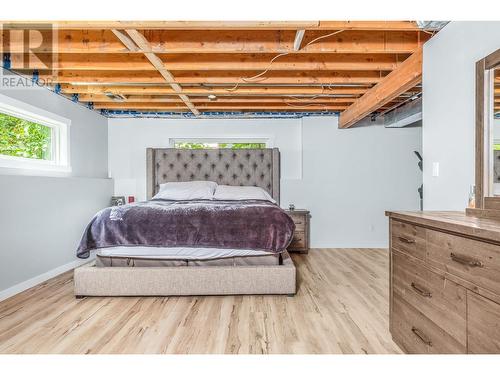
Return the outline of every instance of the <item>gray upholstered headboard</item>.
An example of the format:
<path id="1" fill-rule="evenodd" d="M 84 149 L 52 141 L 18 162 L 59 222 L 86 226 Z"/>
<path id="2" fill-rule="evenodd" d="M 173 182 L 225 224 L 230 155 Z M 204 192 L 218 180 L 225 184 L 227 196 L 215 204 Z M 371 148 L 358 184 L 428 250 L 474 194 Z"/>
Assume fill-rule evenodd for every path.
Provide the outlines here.
<path id="1" fill-rule="evenodd" d="M 200 180 L 216 181 L 218 184 L 238 186 L 258 186 L 269 192 L 273 198 L 279 203 L 280 193 L 280 156 L 279 149 L 219 149 L 213 150 L 202 149 L 147 148 L 147 198 L 149 199 L 158 192 L 161 183 Z"/>

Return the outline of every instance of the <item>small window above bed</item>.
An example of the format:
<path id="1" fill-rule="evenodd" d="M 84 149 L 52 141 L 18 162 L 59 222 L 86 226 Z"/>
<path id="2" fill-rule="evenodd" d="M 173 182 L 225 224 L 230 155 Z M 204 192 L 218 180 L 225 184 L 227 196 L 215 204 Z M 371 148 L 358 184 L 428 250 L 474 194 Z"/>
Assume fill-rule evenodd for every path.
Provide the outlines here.
<path id="1" fill-rule="evenodd" d="M 269 139 L 264 139 L 261 138 L 257 139 L 171 139 L 171 147 L 182 149 L 262 149 L 270 147 L 269 143 Z"/>

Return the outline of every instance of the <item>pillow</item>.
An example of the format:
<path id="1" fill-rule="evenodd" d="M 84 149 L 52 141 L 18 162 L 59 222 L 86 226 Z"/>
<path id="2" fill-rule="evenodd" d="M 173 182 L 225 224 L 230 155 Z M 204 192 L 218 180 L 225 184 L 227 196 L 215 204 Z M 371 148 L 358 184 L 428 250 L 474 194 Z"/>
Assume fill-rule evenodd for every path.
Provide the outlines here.
<path id="1" fill-rule="evenodd" d="M 277 202 L 263 189 L 259 187 L 249 186 L 238 186 L 218 185 L 215 192 L 213 199 L 218 200 L 250 200 L 254 199 L 263 200 L 267 200 L 273 203 Z"/>
<path id="2" fill-rule="evenodd" d="M 217 183 L 210 181 L 190 181 L 188 182 L 169 182 L 164 184 L 160 184 L 160 188 L 158 193 L 152 198 L 155 199 L 182 200 L 207 199 L 213 199 L 213 195 L 217 186 Z"/>

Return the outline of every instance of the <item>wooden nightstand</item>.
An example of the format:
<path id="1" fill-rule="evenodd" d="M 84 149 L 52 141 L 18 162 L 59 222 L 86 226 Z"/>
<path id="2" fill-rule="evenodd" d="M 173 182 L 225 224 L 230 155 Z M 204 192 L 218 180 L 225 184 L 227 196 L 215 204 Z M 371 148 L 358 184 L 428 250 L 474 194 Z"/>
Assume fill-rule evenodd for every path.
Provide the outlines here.
<path id="1" fill-rule="evenodd" d="M 309 243 L 310 237 L 310 212 L 307 210 L 296 209 L 292 211 L 290 210 L 285 210 L 286 213 L 292 218 L 294 222 L 296 227 L 293 240 L 290 245 L 287 249 L 289 252 L 293 252 L 308 253 L 310 247 Z"/>

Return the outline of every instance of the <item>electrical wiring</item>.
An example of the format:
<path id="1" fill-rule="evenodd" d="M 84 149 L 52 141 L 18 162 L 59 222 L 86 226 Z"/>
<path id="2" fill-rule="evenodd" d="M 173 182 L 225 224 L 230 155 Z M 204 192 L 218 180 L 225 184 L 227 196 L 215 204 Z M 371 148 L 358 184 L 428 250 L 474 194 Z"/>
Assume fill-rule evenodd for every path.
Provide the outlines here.
<path id="1" fill-rule="evenodd" d="M 295 52 L 285 52 L 277 55 L 272 58 L 269 63 L 266 69 L 259 73 L 251 77 L 240 77 L 240 80 L 247 83 L 249 82 L 253 82 L 257 79 L 265 75 L 270 69 L 273 63 L 279 58 L 290 54 Z M 303 48 L 304 49 L 310 45 L 322 39 L 330 37 L 345 31 L 342 29 L 316 38 L 307 43 Z M 225 90 L 229 92 L 235 91 L 238 88 L 240 83 L 238 82 L 235 86 L 229 89 Z"/>
<path id="2" fill-rule="evenodd" d="M 291 103 L 285 102 L 285 104 L 293 108 L 301 108 L 305 107 L 318 106 L 318 107 L 323 109 L 323 111 L 327 112 L 328 110 L 326 106 L 327 105 L 321 104 L 312 103 L 308 105 L 294 105 Z"/>

